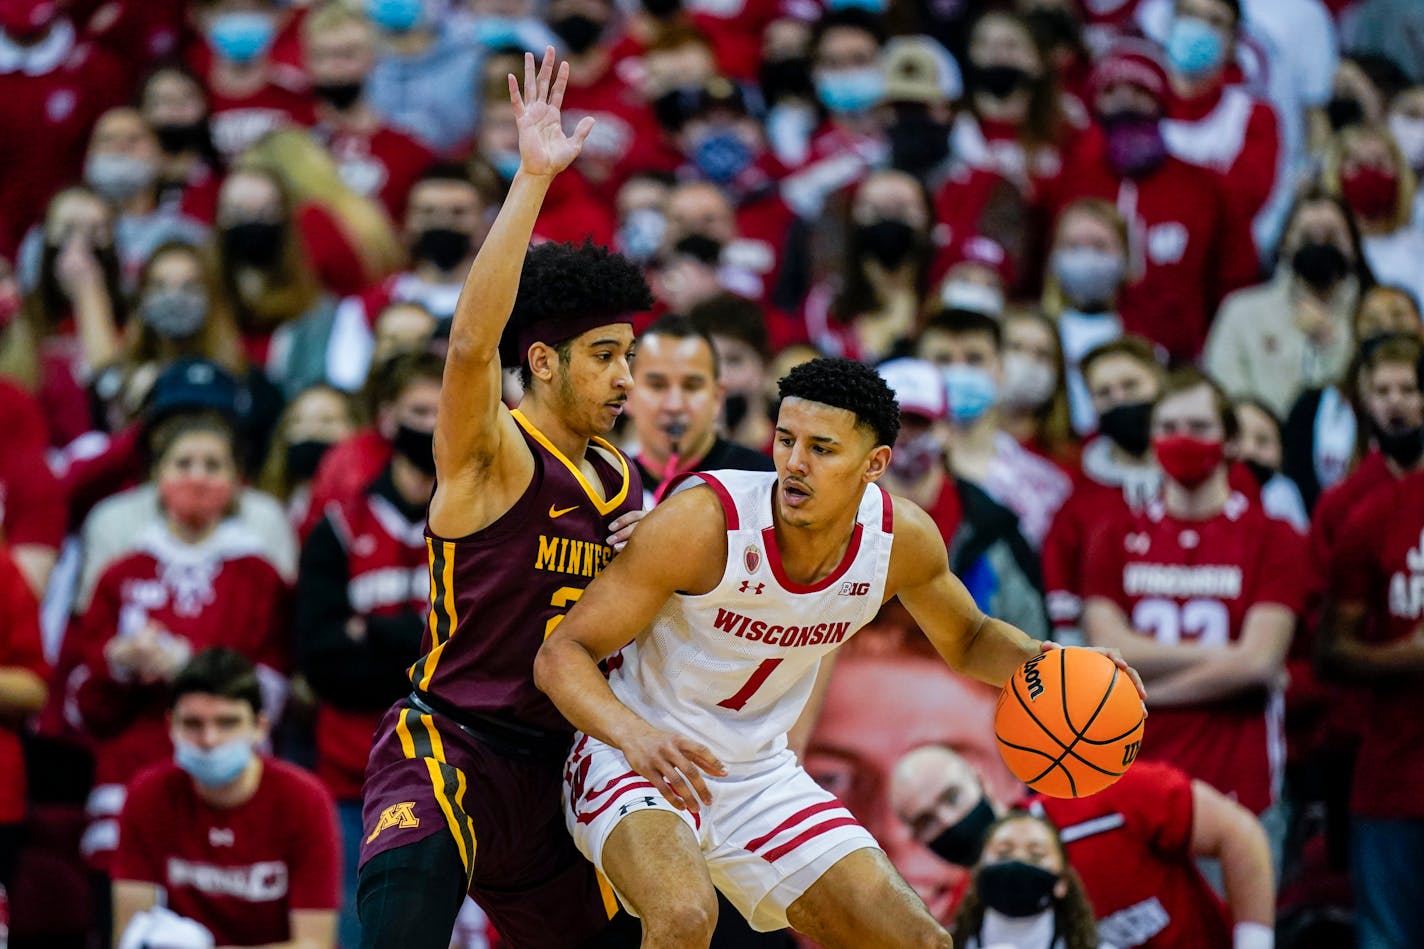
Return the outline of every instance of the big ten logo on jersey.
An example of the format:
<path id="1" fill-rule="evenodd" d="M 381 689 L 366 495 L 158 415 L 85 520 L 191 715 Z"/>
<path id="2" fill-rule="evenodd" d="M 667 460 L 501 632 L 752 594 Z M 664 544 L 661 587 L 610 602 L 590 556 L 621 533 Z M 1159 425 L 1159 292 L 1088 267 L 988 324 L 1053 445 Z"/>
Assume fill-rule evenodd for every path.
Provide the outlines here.
<path id="1" fill-rule="evenodd" d="M 848 581 L 841 584 L 838 595 L 843 596 L 867 596 L 870 591 L 870 582 L 852 582 Z"/>
<path id="2" fill-rule="evenodd" d="M 591 579 L 597 576 L 610 562 L 614 552 L 612 548 L 605 544 L 566 537 L 551 536 L 540 534 L 534 569 L 540 571 L 564 573 Z"/>
<path id="3" fill-rule="evenodd" d="M 1389 607 L 1391 615 L 1405 620 L 1417 620 L 1424 616 L 1424 530 L 1421 530 L 1419 541 L 1405 554 L 1405 570 L 1395 572 L 1389 580 Z"/>

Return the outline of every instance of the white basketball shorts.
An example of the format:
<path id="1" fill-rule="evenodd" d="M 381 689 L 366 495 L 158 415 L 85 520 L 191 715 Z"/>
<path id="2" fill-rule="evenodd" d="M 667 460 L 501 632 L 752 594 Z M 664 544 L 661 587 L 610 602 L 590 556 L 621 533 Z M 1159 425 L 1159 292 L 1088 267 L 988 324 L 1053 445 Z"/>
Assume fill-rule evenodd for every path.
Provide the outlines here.
<path id="1" fill-rule="evenodd" d="M 833 795 L 822 788 L 802 769 L 789 749 L 753 765 L 729 766 L 727 777 L 703 776 L 713 800 L 697 814 L 675 809 L 651 784 L 631 768 L 621 751 L 579 732 L 565 769 L 564 796 L 566 823 L 579 850 L 602 871 L 602 850 L 617 824 L 629 814 L 649 807 L 676 813 L 693 832 L 705 856 L 712 881 L 758 932 L 787 928 L 786 909 L 839 860 L 860 848 L 880 848 L 875 840 Z M 631 913 L 633 909 L 620 893 L 618 898 Z"/>

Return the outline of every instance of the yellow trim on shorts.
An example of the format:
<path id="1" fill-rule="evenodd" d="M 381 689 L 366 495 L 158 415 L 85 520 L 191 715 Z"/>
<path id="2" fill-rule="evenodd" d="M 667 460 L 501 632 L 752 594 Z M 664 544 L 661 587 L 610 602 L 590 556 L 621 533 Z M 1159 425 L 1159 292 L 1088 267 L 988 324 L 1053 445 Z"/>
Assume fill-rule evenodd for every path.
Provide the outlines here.
<path id="1" fill-rule="evenodd" d="M 476 843 L 473 821 L 463 808 L 463 801 L 466 785 L 464 772 L 447 764 L 440 735 L 433 722 L 433 717 L 427 714 L 420 714 L 419 719 L 429 737 L 433 758 L 425 758 L 437 802 L 444 814 L 459 851 L 468 876 L 472 874 Z M 445 765 L 455 772 L 456 786 L 452 799 L 448 782 L 441 770 L 440 765 Z M 457 809 L 464 817 L 464 828 L 456 812 Z M 466 835 L 468 835 L 468 848 L 466 844 Z"/>
<path id="2" fill-rule="evenodd" d="M 610 921 L 617 914 L 619 907 L 617 898 L 610 883 L 601 870 L 595 868 L 596 880 L 605 911 Z"/>

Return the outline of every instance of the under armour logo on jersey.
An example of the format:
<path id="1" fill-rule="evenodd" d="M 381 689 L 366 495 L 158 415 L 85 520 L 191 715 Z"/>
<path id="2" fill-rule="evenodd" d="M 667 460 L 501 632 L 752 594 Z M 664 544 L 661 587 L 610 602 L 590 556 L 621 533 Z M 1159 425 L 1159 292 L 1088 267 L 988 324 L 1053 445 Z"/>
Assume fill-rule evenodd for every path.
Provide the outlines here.
<path id="1" fill-rule="evenodd" d="M 838 592 L 839 596 L 865 596 L 869 594 L 870 590 L 870 583 L 866 582 L 855 583 L 847 581 L 842 584 Z"/>
<path id="2" fill-rule="evenodd" d="M 648 795 L 633 801 L 626 803 L 619 808 L 619 815 L 624 816 L 632 809 L 640 806 L 645 807 L 653 807 L 657 805 L 658 801 L 656 797 Z"/>
<path id="3" fill-rule="evenodd" d="M 737 592 L 746 593 L 750 592 L 754 595 L 762 595 L 765 585 L 762 581 L 754 584 L 749 580 L 742 580 Z"/>

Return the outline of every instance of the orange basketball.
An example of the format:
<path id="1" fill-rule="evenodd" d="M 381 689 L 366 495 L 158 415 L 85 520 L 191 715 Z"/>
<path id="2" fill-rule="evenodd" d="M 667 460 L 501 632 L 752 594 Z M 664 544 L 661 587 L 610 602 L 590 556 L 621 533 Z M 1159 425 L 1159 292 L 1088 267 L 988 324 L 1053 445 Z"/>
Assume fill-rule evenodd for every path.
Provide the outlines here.
<path id="1" fill-rule="evenodd" d="M 1026 784 L 1044 794 L 1059 798 L 1084 797 L 1114 784 L 1138 755 L 1144 727 L 1144 706 L 1130 678 L 1107 656 L 1089 649 L 1070 647 L 1046 652 L 1029 660 L 1010 677 L 997 701 L 995 728 L 999 751 L 1010 770 Z"/>

